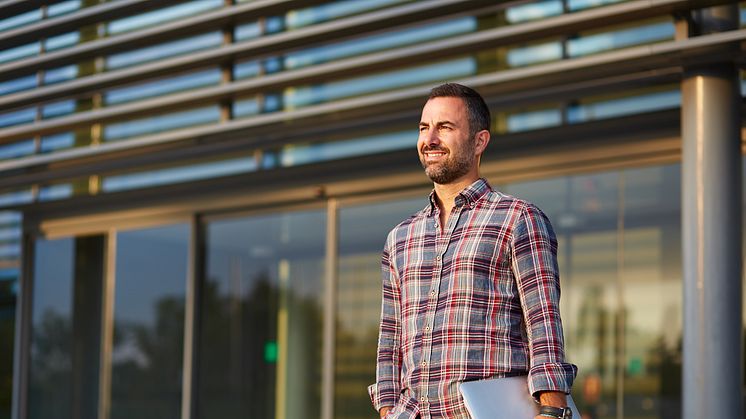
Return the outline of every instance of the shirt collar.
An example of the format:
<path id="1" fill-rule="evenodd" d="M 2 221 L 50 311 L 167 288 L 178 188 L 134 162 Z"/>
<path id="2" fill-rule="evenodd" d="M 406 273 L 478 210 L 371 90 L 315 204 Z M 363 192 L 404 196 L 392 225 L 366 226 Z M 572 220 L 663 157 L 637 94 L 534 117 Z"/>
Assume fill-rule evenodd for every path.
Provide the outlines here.
<path id="1" fill-rule="evenodd" d="M 462 190 L 455 198 L 455 207 L 466 205 L 470 206 L 477 201 L 484 195 L 492 190 L 491 185 L 483 178 L 479 178 L 473 183 Z M 435 196 L 435 190 L 433 189 L 429 196 L 430 207 L 428 212 L 428 216 L 432 216 L 437 208 L 437 204 Z"/>

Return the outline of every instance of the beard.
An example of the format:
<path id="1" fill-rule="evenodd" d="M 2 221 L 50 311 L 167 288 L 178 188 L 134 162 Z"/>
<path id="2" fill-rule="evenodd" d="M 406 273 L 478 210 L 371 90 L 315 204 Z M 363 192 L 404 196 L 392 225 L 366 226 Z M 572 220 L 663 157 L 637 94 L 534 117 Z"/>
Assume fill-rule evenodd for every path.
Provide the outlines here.
<path id="1" fill-rule="evenodd" d="M 419 158 L 427 176 L 435 183 L 440 184 L 448 184 L 453 182 L 467 174 L 472 167 L 474 162 L 474 158 L 473 147 L 468 147 L 468 149 L 456 154 L 452 154 L 449 150 L 443 147 L 425 147 L 423 150 L 423 155 Z M 447 152 L 447 158 L 440 162 L 436 163 L 426 163 L 424 155 L 424 151 L 434 151 L 437 150 Z"/>

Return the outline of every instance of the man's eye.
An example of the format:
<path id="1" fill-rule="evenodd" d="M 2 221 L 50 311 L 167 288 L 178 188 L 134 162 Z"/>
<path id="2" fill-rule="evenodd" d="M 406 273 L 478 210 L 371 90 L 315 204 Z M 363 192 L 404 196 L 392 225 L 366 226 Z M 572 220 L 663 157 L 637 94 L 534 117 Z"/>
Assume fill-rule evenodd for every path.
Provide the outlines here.
<path id="1" fill-rule="evenodd" d="M 425 126 L 420 126 L 419 129 L 420 132 L 426 131 L 427 129 L 427 127 Z"/>

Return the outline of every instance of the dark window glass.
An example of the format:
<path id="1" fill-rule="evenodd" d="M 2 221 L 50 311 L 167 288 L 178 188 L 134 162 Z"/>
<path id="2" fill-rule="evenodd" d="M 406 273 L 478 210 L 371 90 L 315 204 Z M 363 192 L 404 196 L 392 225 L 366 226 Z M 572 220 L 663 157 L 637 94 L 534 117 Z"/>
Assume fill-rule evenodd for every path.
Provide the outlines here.
<path id="1" fill-rule="evenodd" d="M 85 419 L 97 417 L 98 402 L 99 352 L 101 337 L 101 323 L 102 289 L 104 270 L 104 236 L 91 236 L 52 240 L 38 239 L 35 244 L 33 305 L 27 415 L 30 419 L 55 418 Z"/>
<path id="2" fill-rule="evenodd" d="M 116 276 L 114 315 L 114 341 L 112 354 L 111 391 L 111 419 L 178 419 L 180 415 L 182 386 L 183 338 L 187 263 L 189 240 L 189 228 L 185 224 L 117 233 Z"/>
<path id="3" fill-rule="evenodd" d="M 198 418 L 242 419 L 247 417 L 268 418 L 316 418 L 320 416 L 325 237 L 325 217 L 322 211 L 298 212 L 210 222 L 206 228 L 206 268 L 202 286 L 200 355 L 198 389 Z"/>
<path id="4" fill-rule="evenodd" d="M 335 417 L 347 419 L 358 418 L 369 418 L 375 415 L 367 391 L 367 386 L 375 382 L 376 351 L 381 304 L 381 254 L 389 231 L 397 224 L 426 205 L 427 199 L 423 196 L 412 199 L 339 209 L 339 248 L 337 312 L 335 346 Z"/>

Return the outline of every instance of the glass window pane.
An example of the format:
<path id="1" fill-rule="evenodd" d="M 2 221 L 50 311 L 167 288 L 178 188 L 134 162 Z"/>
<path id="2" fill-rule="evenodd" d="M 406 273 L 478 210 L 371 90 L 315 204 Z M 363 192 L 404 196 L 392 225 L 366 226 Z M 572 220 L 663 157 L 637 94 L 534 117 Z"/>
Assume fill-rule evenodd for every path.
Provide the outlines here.
<path id="1" fill-rule="evenodd" d="M 28 415 L 30 419 L 53 418 L 96 418 L 98 409 L 99 350 L 101 339 L 101 313 L 104 267 L 104 235 L 52 240 L 38 239 L 35 244 L 33 303 L 28 399 Z"/>
<path id="2" fill-rule="evenodd" d="M 376 351 L 381 305 L 381 255 L 388 232 L 397 224 L 426 205 L 427 199 L 424 195 L 416 198 L 369 205 L 341 208 L 339 212 L 339 254 L 336 334 L 335 341 L 335 417 L 348 419 L 355 418 L 369 418 L 375 415 L 367 391 L 367 386 L 375 382 Z"/>
<path id="3" fill-rule="evenodd" d="M 325 248 L 325 215 L 323 211 L 295 212 L 216 221 L 208 223 L 206 234 L 206 265 L 201 306 L 202 310 L 198 394 L 198 418 L 242 419 L 246 417 L 269 418 L 316 418 L 320 417 L 322 339 Z"/>
<path id="4" fill-rule="evenodd" d="M 114 342 L 112 354 L 111 393 L 111 419 L 141 418 L 146 419 L 176 419 L 180 418 L 182 378 L 184 318 L 189 231 L 188 225 L 175 225 L 117 233 L 116 276 L 114 313 Z"/>

